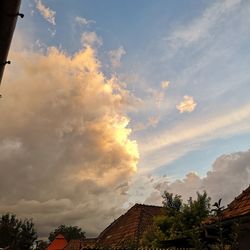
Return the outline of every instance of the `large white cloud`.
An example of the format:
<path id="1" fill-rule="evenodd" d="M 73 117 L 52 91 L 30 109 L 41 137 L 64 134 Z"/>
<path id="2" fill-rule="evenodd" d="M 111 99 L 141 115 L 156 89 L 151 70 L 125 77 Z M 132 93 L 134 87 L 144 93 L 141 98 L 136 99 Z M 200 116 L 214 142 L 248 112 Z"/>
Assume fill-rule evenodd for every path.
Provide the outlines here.
<path id="1" fill-rule="evenodd" d="M 206 190 L 208 194 L 212 199 L 213 202 L 217 201 L 221 198 L 224 205 L 229 203 L 245 189 L 250 183 L 250 150 L 249 150 L 245 152 L 240 152 L 234 153 L 227 155 L 223 155 L 217 158 L 213 165 L 211 170 L 207 174 L 204 178 L 200 177 L 195 173 L 188 173 L 183 180 L 177 180 L 173 182 L 165 181 L 162 180 L 155 183 L 154 187 L 155 189 L 147 199 L 146 202 L 150 203 L 154 203 L 161 204 L 162 199 L 161 196 L 165 190 L 169 192 L 177 193 L 182 195 L 185 201 L 190 197 L 195 197 L 197 191 L 203 192 L 202 191 Z"/>
<path id="2" fill-rule="evenodd" d="M 53 228 L 63 223 L 80 226 L 91 235 L 97 234 L 121 212 L 121 208 L 126 198 L 126 193 L 131 177 L 135 172 L 139 155 L 136 142 L 129 139 L 130 131 L 127 127 L 129 120 L 124 111 L 124 103 L 129 95 L 128 91 L 121 88 L 115 79 L 107 79 L 100 71 L 100 64 L 96 58 L 94 50 L 88 46 L 71 57 L 55 48 L 49 48 L 47 54 L 24 51 L 13 52 L 12 57 L 16 62 L 4 78 L 6 83 L 2 91 L 5 97 L 1 99 L 0 112 L 1 119 L 0 126 L 0 213 L 7 212 L 13 212 L 22 217 L 33 217 L 41 236 L 45 236 Z"/>

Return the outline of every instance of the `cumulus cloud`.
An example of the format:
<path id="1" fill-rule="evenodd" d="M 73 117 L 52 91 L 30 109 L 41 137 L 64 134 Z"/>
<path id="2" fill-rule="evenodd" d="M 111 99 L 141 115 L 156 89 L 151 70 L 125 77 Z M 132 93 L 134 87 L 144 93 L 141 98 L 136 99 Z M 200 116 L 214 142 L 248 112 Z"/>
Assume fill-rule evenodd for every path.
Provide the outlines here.
<path id="1" fill-rule="evenodd" d="M 95 23 L 95 21 L 91 20 L 86 20 L 88 19 L 78 16 L 75 17 L 75 22 L 80 25 L 83 26 L 90 25 L 88 24 Z"/>
<path id="2" fill-rule="evenodd" d="M 247 188 L 250 183 L 250 150 L 244 152 L 238 152 L 227 155 L 223 155 L 217 158 L 213 164 L 211 171 L 207 172 L 207 176 L 203 177 L 198 176 L 195 172 L 189 172 L 183 180 L 177 180 L 173 182 L 170 182 L 167 180 L 155 183 L 154 189 L 155 189 L 147 199 L 146 202 L 160 204 L 162 200 L 161 196 L 165 190 L 169 192 L 177 193 L 182 195 L 185 201 L 190 197 L 195 197 L 197 191 L 204 192 L 202 191 L 206 190 L 208 194 L 212 199 L 212 202 L 218 201 L 221 197 L 224 205 L 228 204 L 246 188 Z"/>
<path id="3" fill-rule="evenodd" d="M 47 7 L 43 4 L 41 0 L 37 0 L 36 2 L 36 6 L 37 10 L 38 10 L 45 20 L 54 25 L 56 25 L 55 18 L 56 12 L 52 10 L 48 7 Z"/>
<path id="4" fill-rule="evenodd" d="M 113 50 L 109 52 L 109 55 L 112 66 L 115 68 L 119 67 L 121 63 L 121 59 L 126 53 L 125 49 L 122 46 L 120 47 L 116 50 Z"/>
<path id="5" fill-rule="evenodd" d="M 99 37 L 98 36 L 95 32 L 84 32 L 81 36 L 81 41 L 84 46 L 89 46 L 91 47 L 98 46 L 102 45 L 102 39 Z"/>
<path id="6" fill-rule="evenodd" d="M 197 104 L 194 100 L 193 97 L 187 96 L 188 95 L 184 96 L 184 99 L 180 104 L 176 105 L 176 107 L 179 111 L 181 113 L 187 112 L 191 112 L 194 111 L 195 108 Z"/>
<path id="7" fill-rule="evenodd" d="M 126 192 L 129 186 L 121 184 L 129 183 L 136 170 L 137 162 L 139 157 L 136 142 L 129 138 L 131 131 L 128 127 L 129 119 L 124 112 L 124 106 L 128 93 L 115 83 L 114 79 L 108 79 L 100 72 L 100 64 L 95 55 L 95 51 L 91 47 L 87 47 L 71 57 L 55 48 L 49 48 L 46 54 L 24 51 L 13 52 L 12 57 L 16 62 L 11 71 L 5 75 L 6 81 L 12 83 L 4 86 L 5 98 L 1 100 L 0 111 L 1 116 L 0 131 L 0 175 L 2 176 L 0 184 L 0 212 L 12 212 L 21 217 L 33 217 L 41 236 L 45 236 L 53 228 L 63 223 L 81 226 L 90 235 L 95 235 L 121 213 L 121 208 L 126 199 Z"/>

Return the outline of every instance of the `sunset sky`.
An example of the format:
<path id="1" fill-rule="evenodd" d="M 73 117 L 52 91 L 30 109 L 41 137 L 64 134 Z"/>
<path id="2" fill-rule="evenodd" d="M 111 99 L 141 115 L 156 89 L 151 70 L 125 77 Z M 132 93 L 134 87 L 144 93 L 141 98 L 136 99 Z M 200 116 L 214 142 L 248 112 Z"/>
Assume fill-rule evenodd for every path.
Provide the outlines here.
<path id="1" fill-rule="evenodd" d="M 61 224 L 81 226 L 88 236 L 95 236 L 134 203 L 141 203 L 161 205 L 163 190 L 183 195 L 184 200 L 206 189 L 213 202 L 222 197 L 225 206 L 250 184 L 250 1 L 246 0 L 104 0 L 23 0 L 20 11 L 26 16 L 18 20 L 9 55 L 12 64 L 6 67 L 1 87 L 0 112 L 1 117 L 0 126 L 0 212 L 12 212 L 21 217 L 33 217 L 40 237 L 46 237 L 51 230 Z"/>

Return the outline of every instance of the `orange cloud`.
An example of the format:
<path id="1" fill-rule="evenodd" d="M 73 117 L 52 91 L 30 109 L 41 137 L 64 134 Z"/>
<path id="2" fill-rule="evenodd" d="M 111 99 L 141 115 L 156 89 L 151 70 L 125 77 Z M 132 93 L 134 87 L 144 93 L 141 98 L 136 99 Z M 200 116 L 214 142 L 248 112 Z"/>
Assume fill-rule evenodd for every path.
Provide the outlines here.
<path id="1" fill-rule="evenodd" d="M 131 129 L 128 128 L 129 119 L 123 110 L 129 96 L 128 90 L 124 89 L 113 79 L 107 79 L 100 70 L 100 63 L 96 57 L 93 49 L 88 46 L 71 57 L 55 48 L 49 48 L 46 54 L 24 51 L 11 52 L 16 63 L 5 76 L 5 81 L 12 84 L 4 84 L 2 90 L 5 98 L 1 99 L 0 111 L 1 115 L 0 130 L 0 174 L 6 177 L 1 182 L 0 211 L 7 211 L 16 213 L 21 216 L 33 217 L 39 228 L 40 234 L 45 234 L 54 226 L 62 223 L 84 225 L 84 230 L 93 235 L 97 233 L 115 217 L 126 200 L 126 191 L 129 183 L 136 170 L 139 155 L 136 141 L 130 139 Z M 52 204 L 61 208 L 55 211 L 49 209 Z M 42 216 L 43 211 L 50 210 L 50 215 Z M 24 209 L 19 211 L 19 204 L 23 204 Z M 44 209 L 32 209 L 40 206 Z"/>
<path id="2" fill-rule="evenodd" d="M 163 81 L 162 81 L 161 85 L 162 89 L 167 89 L 169 86 L 170 82 L 167 80 Z"/>
<path id="3" fill-rule="evenodd" d="M 187 112 L 191 112 L 194 111 L 195 108 L 197 104 L 194 100 L 193 97 L 187 96 L 188 95 L 184 96 L 184 99 L 180 104 L 176 105 L 176 107 L 179 111 L 181 113 Z"/>

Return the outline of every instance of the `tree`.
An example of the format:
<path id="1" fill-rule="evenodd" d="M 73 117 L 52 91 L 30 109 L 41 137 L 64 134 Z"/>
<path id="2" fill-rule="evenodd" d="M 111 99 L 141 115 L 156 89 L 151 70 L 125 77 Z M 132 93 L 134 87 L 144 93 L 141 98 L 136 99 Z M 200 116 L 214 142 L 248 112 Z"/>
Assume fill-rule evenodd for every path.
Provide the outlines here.
<path id="1" fill-rule="evenodd" d="M 7 213 L 8 214 L 3 214 L 0 218 L 0 247 L 4 248 L 9 246 L 12 249 L 20 250 L 24 250 L 31 249 L 32 246 L 34 242 L 37 238 L 37 234 L 34 228 L 34 225 L 31 219 L 29 219 L 21 220 L 16 218 L 16 215 Z"/>
<path id="2" fill-rule="evenodd" d="M 37 240 L 36 243 L 36 245 L 35 250 L 46 250 L 48 246 L 48 243 L 45 241 L 41 240 Z"/>
<path id="3" fill-rule="evenodd" d="M 65 238 L 68 241 L 74 239 L 81 239 L 85 238 L 85 232 L 82 231 L 82 229 L 76 226 L 70 226 L 60 225 L 59 227 L 54 230 L 54 231 L 50 233 L 49 238 L 48 238 L 50 242 L 52 242 L 58 234 L 62 234 Z"/>
<path id="4" fill-rule="evenodd" d="M 165 239 L 165 236 L 156 224 L 155 223 L 149 227 L 148 228 L 143 234 L 141 239 L 140 241 L 140 245 L 141 247 L 152 248 L 156 248 L 159 246 L 159 242 Z"/>
<path id="5" fill-rule="evenodd" d="M 166 213 L 166 215 L 164 219 L 159 222 L 165 224 L 165 229 L 164 227 L 165 234 L 169 235 L 169 238 L 183 237 L 188 236 L 188 231 L 199 228 L 201 226 L 201 222 L 209 215 L 210 211 L 210 198 L 204 190 L 203 194 L 197 193 L 197 197 L 195 201 L 190 197 L 187 203 L 183 203 L 180 195 L 175 195 L 175 196 L 171 193 L 165 192 L 163 196 L 163 203 Z M 163 229 L 163 224 L 159 227 Z"/>
<path id="6" fill-rule="evenodd" d="M 182 212 L 184 205 L 182 199 L 180 195 L 174 195 L 171 193 L 165 191 L 163 196 L 163 205 L 165 209 L 165 216 L 160 216 L 154 219 L 157 226 L 159 226 L 160 230 L 164 233 L 166 238 L 169 239 L 174 239 L 178 238 L 182 236 L 183 229 L 182 220 Z"/>
<path id="7" fill-rule="evenodd" d="M 216 223 L 217 235 L 216 239 L 217 241 L 215 245 L 214 243 L 214 249 L 222 250 L 229 249 L 239 249 L 238 243 L 239 232 L 240 226 L 239 221 L 235 220 L 234 219 L 232 223 L 231 221 L 231 225 L 223 225 L 223 221 L 222 221 L 224 206 L 221 206 L 221 200 L 223 199 L 219 199 L 219 201 L 214 203 L 212 211 L 213 212 L 216 219 Z"/>
<path id="8" fill-rule="evenodd" d="M 187 204 L 184 204 L 182 214 L 183 223 L 185 227 L 186 230 L 193 228 L 196 228 L 201 226 L 202 221 L 206 218 L 207 218 L 210 213 L 210 204 L 211 198 L 207 196 L 207 193 L 205 192 L 201 195 L 198 191 L 196 200 L 194 200 L 190 197 Z"/>
<path id="9" fill-rule="evenodd" d="M 148 230 L 143 236 L 149 247 L 150 246 L 159 247 L 161 239 L 169 240 L 181 238 L 187 238 L 191 239 L 192 243 L 196 249 L 205 249 L 201 241 L 200 237 L 202 229 L 202 221 L 209 215 L 210 211 L 210 199 L 205 191 L 202 195 L 198 191 L 196 201 L 190 198 L 187 203 L 183 203 L 181 196 L 172 194 L 173 193 L 164 192 L 163 199 L 163 203 L 165 211 L 165 215 L 158 216 L 154 218 L 154 226 L 157 230 L 154 231 L 158 233 L 152 236 Z M 159 229 L 160 233 L 156 231 Z"/>
<path id="10" fill-rule="evenodd" d="M 181 196 L 176 194 L 175 196 L 171 193 L 165 191 L 162 197 L 163 197 L 163 205 L 166 211 L 169 216 L 174 216 L 180 212 L 183 206 L 183 202 L 182 201 Z"/>

